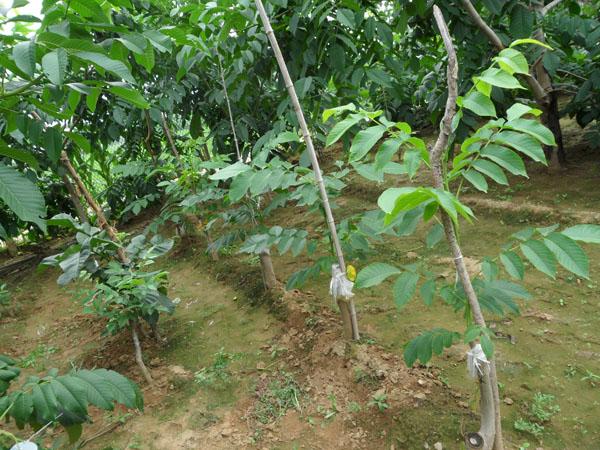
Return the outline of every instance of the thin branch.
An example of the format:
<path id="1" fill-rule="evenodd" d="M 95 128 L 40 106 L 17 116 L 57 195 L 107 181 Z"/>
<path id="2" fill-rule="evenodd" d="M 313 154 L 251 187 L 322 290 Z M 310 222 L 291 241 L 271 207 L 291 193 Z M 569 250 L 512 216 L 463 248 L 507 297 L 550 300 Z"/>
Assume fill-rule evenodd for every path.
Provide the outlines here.
<path id="1" fill-rule="evenodd" d="M 504 49 L 505 47 L 499 37 L 483 19 L 469 0 L 462 0 L 463 5 L 469 15 L 475 23 L 480 29 L 488 38 L 497 49 L 500 50 Z"/>
<path id="2" fill-rule="evenodd" d="M 172 152 L 180 165 L 181 163 L 181 159 L 178 151 L 176 147 L 169 127 L 166 118 L 165 114 L 162 112 L 160 113 L 163 127 L 163 129 L 167 137 Z"/>
<path id="3" fill-rule="evenodd" d="M 543 17 L 552 9 L 560 4 L 564 0 L 553 0 L 548 4 L 543 7 L 540 12 Z"/>
<path id="4" fill-rule="evenodd" d="M 231 107 L 227 88 L 224 76 L 224 72 L 222 66 L 220 54 L 217 53 L 217 59 L 220 75 L 221 82 L 223 87 L 224 95 L 226 102 L 230 123 L 231 128 L 233 135 L 236 151 L 237 159 L 241 161 L 241 153 L 237 136 Z"/>

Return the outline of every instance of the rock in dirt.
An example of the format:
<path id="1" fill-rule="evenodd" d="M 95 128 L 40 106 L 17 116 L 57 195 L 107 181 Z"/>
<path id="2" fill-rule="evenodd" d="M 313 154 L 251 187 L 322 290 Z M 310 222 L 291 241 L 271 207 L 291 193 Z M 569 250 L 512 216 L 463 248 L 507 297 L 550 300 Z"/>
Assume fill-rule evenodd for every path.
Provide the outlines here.
<path id="1" fill-rule="evenodd" d="M 443 450 L 443 446 L 441 442 L 436 442 L 433 447 L 434 447 L 435 450 Z"/>
<path id="2" fill-rule="evenodd" d="M 504 398 L 503 402 L 507 405 L 511 405 L 515 402 L 510 398 L 506 397 L 507 398 Z"/>

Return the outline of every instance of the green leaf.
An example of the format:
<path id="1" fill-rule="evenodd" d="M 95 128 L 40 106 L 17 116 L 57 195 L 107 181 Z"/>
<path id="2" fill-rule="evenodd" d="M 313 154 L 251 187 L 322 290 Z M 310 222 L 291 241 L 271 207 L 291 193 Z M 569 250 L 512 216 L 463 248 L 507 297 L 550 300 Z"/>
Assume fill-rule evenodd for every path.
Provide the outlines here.
<path id="1" fill-rule="evenodd" d="M 554 279 L 556 274 L 556 261 L 553 254 L 542 242 L 535 240 L 530 240 L 522 243 L 520 246 L 521 250 L 527 259 L 531 262 L 534 267 L 543 273 Z"/>
<path id="2" fill-rule="evenodd" d="M 70 0 L 69 7 L 75 11 L 80 15 L 85 18 L 90 18 L 99 20 L 99 22 L 106 22 L 106 17 L 102 8 L 95 0 Z"/>
<path id="3" fill-rule="evenodd" d="M 562 234 L 576 241 L 579 241 L 587 243 L 591 243 L 600 244 L 600 225 L 590 224 L 580 224 L 569 228 L 563 231 Z"/>
<path id="4" fill-rule="evenodd" d="M 352 162 L 358 161 L 362 159 L 384 135 L 386 131 L 386 127 L 382 125 L 377 125 L 360 131 L 356 135 L 353 140 L 350 150 L 349 161 Z"/>
<path id="5" fill-rule="evenodd" d="M 65 75 L 68 63 L 68 57 L 66 51 L 61 48 L 57 49 L 44 55 L 42 59 L 42 67 L 46 75 L 51 82 L 56 85 L 61 86 L 64 80 Z"/>
<path id="6" fill-rule="evenodd" d="M 100 88 L 92 88 L 89 93 L 86 97 L 86 104 L 89 110 L 93 113 L 96 109 L 97 101 L 102 91 Z"/>
<path id="7" fill-rule="evenodd" d="M 412 180 L 416 174 L 421 164 L 422 160 L 421 151 L 418 149 L 413 148 L 405 151 L 403 158 L 405 168 L 410 179 Z"/>
<path id="8" fill-rule="evenodd" d="M 507 111 L 507 118 L 510 122 L 515 119 L 518 119 L 524 115 L 531 114 L 537 116 L 542 115 L 542 110 L 528 106 L 521 103 L 514 103 Z"/>
<path id="9" fill-rule="evenodd" d="M 483 117 L 487 116 L 496 117 L 496 110 L 494 105 L 490 98 L 478 91 L 471 91 L 470 94 L 465 97 L 462 104 L 464 107 L 472 111 L 476 114 Z"/>
<path id="10" fill-rule="evenodd" d="M 488 335 L 486 334 L 482 334 L 480 338 L 480 342 L 482 349 L 484 353 L 488 359 L 489 360 L 493 358 L 494 350 L 494 345 L 492 341 Z"/>
<path id="11" fill-rule="evenodd" d="M 36 61 L 36 46 L 34 41 L 24 41 L 16 44 L 13 48 L 12 53 L 13 59 L 18 68 L 30 77 L 33 77 L 35 71 Z"/>
<path id="12" fill-rule="evenodd" d="M 528 156 L 535 161 L 547 164 L 544 152 L 543 151 L 542 146 L 538 140 L 529 135 L 512 131 L 501 131 L 501 132 L 491 137 L 493 142 L 511 147 L 520 152 Z"/>
<path id="13" fill-rule="evenodd" d="M 42 231 L 46 232 L 46 226 L 45 221 L 41 218 L 46 215 L 44 198 L 36 185 L 29 180 L 29 179 L 12 168 L 0 163 L 0 199 L 23 221 L 35 223 Z"/>
<path id="14" fill-rule="evenodd" d="M 491 178 L 497 183 L 505 185 L 508 185 L 508 181 L 505 174 L 499 166 L 493 162 L 486 160 L 479 159 L 472 163 L 472 167 Z"/>
<path id="15" fill-rule="evenodd" d="M 425 240 L 427 248 L 432 248 L 440 242 L 444 234 L 444 230 L 443 226 L 439 223 L 435 223 L 430 229 L 427 234 Z"/>
<path id="16" fill-rule="evenodd" d="M 504 126 L 506 128 L 523 132 L 532 136 L 544 144 L 550 146 L 556 145 L 555 138 L 552 132 L 542 124 L 535 120 L 519 118 L 506 122 Z"/>
<path id="17" fill-rule="evenodd" d="M 81 436 L 82 434 L 83 428 L 81 423 L 77 424 L 76 424 L 65 427 L 65 429 L 67 432 L 69 439 L 69 443 L 73 444 L 77 442 Z"/>
<path id="18" fill-rule="evenodd" d="M 538 40 L 530 38 L 525 38 L 521 39 L 518 39 L 512 42 L 509 47 L 513 47 L 526 44 L 531 44 L 540 46 L 552 50 L 551 46 Z"/>
<path id="19" fill-rule="evenodd" d="M 235 163 L 217 171 L 217 172 L 209 177 L 212 180 L 226 180 L 237 176 L 240 174 L 252 170 L 250 166 L 240 161 Z"/>
<path id="20" fill-rule="evenodd" d="M 355 283 L 356 288 L 368 288 L 379 284 L 392 275 L 400 274 L 401 272 L 398 268 L 384 263 L 373 263 L 363 268 L 358 274 Z"/>
<path id="21" fill-rule="evenodd" d="M 524 277 L 524 272 L 525 268 L 521 259 L 517 254 L 512 251 L 505 251 L 500 255 L 500 259 L 506 271 L 511 277 L 522 280 Z"/>
<path id="22" fill-rule="evenodd" d="M 515 73 L 521 74 L 529 76 L 529 66 L 526 58 L 522 53 L 512 48 L 506 48 L 500 52 L 498 56 L 492 59 L 497 62 L 501 69 L 511 75 Z"/>
<path id="23" fill-rule="evenodd" d="M 25 163 L 29 165 L 39 171 L 39 166 L 38 162 L 34 156 L 30 152 L 20 149 L 9 147 L 5 142 L 0 139 L 0 155 L 8 157 L 21 162 Z"/>
<path id="24" fill-rule="evenodd" d="M 133 84 L 135 84 L 135 80 L 128 68 L 123 62 L 110 58 L 102 54 L 86 51 L 78 51 L 74 53 L 75 56 L 115 75 L 120 78 Z"/>
<path id="25" fill-rule="evenodd" d="M 420 289 L 420 294 L 422 298 L 425 305 L 430 306 L 432 305 L 436 289 L 436 284 L 435 279 L 430 279 L 423 283 Z"/>
<path id="26" fill-rule="evenodd" d="M 569 271 L 581 277 L 589 279 L 589 262 L 586 254 L 576 242 L 563 234 L 554 232 L 548 235 L 544 240 L 545 245 L 550 249 L 556 258 L 559 264 Z"/>
<path id="27" fill-rule="evenodd" d="M 449 348 L 461 337 L 458 333 L 449 331 L 442 328 L 436 328 L 422 333 L 407 344 L 404 351 L 404 359 L 408 367 L 411 367 L 418 358 L 422 364 L 426 364 L 431 358 L 433 354 L 440 355 L 444 348 Z"/>
<path id="28" fill-rule="evenodd" d="M 493 86 L 508 89 L 525 89 L 519 82 L 515 77 L 498 68 L 490 68 L 485 71 L 478 77 L 476 77 L 476 80 L 481 80 Z"/>
<path id="29" fill-rule="evenodd" d="M 327 121 L 331 116 L 335 116 L 340 113 L 344 111 L 355 111 L 356 107 L 354 103 L 351 103 L 337 107 L 327 109 L 323 111 L 322 120 L 323 122 L 327 122 Z"/>
<path id="30" fill-rule="evenodd" d="M 403 272 L 396 280 L 393 287 L 393 294 L 396 307 L 400 309 L 406 305 L 414 295 L 416 291 L 416 286 L 420 276 L 416 273 L 408 272 Z"/>
<path id="31" fill-rule="evenodd" d="M 137 90 L 120 86 L 109 86 L 109 91 L 112 93 L 125 100 L 129 103 L 142 109 L 147 109 L 151 106 L 149 104 Z"/>
<path id="32" fill-rule="evenodd" d="M 386 71 L 379 68 L 368 68 L 366 72 L 367 77 L 372 81 L 384 87 L 390 88 L 393 86 L 391 81 L 393 81 L 391 77 Z"/>
<path id="33" fill-rule="evenodd" d="M 351 128 L 357 124 L 365 118 L 360 115 L 356 114 L 352 114 L 345 119 L 337 123 L 330 131 L 327 137 L 326 142 L 326 146 L 330 146 L 336 142 Z"/>
<path id="34" fill-rule="evenodd" d="M 518 38 L 525 38 L 530 36 L 533 30 L 534 16 L 533 12 L 525 6 L 520 4 L 517 4 L 512 8 L 510 16 L 509 29 L 512 36 Z"/>
<path id="35" fill-rule="evenodd" d="M 483 192 L 488 192 L 488 184 L 485 178 L 478 172 L 472 169 L 470 169 L 462 173 L 464 178 L 468 181 L 477 189 Z"/>
<path id="36" fill-rule="evenodd" d="M 340 23 L 350 28 L 350 29 L 354 29 L 356 27 L 355 18 L 354 12 L 348 9 L 342 8 L 337 10 L 337 18 Z"/>
<path id="37" fill-rule="evenodd" d="M 523 161 L 520 156 L 513 151 L 505 147 L 494 144 L 489 144 L 481 150 L 480 155 L 493 161 L 512 174 L 527 177 L 526 169 Z"/>

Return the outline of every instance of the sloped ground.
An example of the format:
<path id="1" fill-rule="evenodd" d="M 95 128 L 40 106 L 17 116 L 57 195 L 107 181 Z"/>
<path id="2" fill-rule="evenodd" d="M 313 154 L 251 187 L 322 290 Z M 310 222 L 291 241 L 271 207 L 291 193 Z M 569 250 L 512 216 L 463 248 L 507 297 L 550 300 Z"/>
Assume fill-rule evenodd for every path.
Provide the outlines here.
<path id="1" fill-rule="evenodd" d="M 302 290 L 266 298 L 262 295 L 257 260 L 234 254 L 214 263 L 202 255 L 202 242 L 182 245 L 160 264 L 171 273 L 170 295 L 181 299 L 175 314 L 161 322 L 162 334 L 169 339 L 163 346 L 144 339 L 144 352 L 157 383 L 144 389 L 146 409 L 142 416 L 121 411 L 111 415 L 94 414 L 95 423 L 86 429 L 87 448 L 108 449 L 250 448 L 285 449 L 325 449 L 348 448 L 381 449 L 415 449 L 440 442 L 444 448 L 460 448 L 461 433 L 476 427 L 477 386 L 465 377 L 464 346 L 456 346 L 426 367 L 408 370 L 400 359 L 403 345 L 420 331 L 438 326 L 461 331 L 461 319 L 440 301 L 428 308 L 417 298 L 399 312 L 393 307 L 390 284 L 358 292 L 356 297 L 363 342 L 347 346 L 340 338 L 340 326 L 327 292 L 328 278 L 323 275 Z M 530 270 L 524 283 L 534 299 L 522 305 L 522 316 L 503 319 L 488 317 L 497 334 L 496 347 L 501 387 L 505 435 L 509 449 L 530 442 L 531 448 L 560 449 L 595 449 L 600 443 L 597 414 L 600 398 L 600 327 L 599 302 L 600 250 L 587 245 L 593 280 L 581 280 L 561 272 L 555 283 Z M 71 364 L 114 368 L 142 382 L 134 363 L 129 335 L 100 339 L 103 323 L 81 313 L 81 306 L 72 300 L 85 285 L 60 289 L 55 285 L 56 273 L 21 271 L 8 280 L 14 299 L 8 315 L 3 312 L 0 321 L 4 352 L 25 360 L 34 372 L 56 366 L 67 370 Z M 464 251 L 474 266 L 485 256 L 495 256 L 512 233 L 528 226 L 545 226 L 554 223 L 598 222 L 600 173 L 596 157 L 577 144 L 568 170 L 551 173 L 532 167 L 531 180 L 513 179 L 510 188 L 495 188 L 485 197 L 470 191 L 465 197 L 478 215 L 477 223 L 462 228 Z M 430 250 L 424 246 L 425 227 L 412 236 L 385 243 L 368 260 L 400 264 L 425 261 L 441 277 L 454 276 L 444 243 Z M 535 393 L 553 394 L 561 410 L 547 423 L 540 438 L 514 430 L 514 421 L 525 416 Z M 339 201 L 338 216 L 376 207 L 377 196 L 385 188 L 356 182 Z M 230 359 L 224 382 L 195 383 L 194 372 L 213 367 L 218 352 Z M 295 210 L 282 210 L 275 221 L 310 230 L 322 225 Z M 274 257 L 276 273 L 282 281 L 309 262 L 308 258 Z M 377 407 L 374 397 L 383 398 L 386 406 Z M 284 415 L 277 401 L 291 406 Z M 566 142 L 577 137 L 567 129 Z M 368 262 L 354 262 L 359 269 Z"/>

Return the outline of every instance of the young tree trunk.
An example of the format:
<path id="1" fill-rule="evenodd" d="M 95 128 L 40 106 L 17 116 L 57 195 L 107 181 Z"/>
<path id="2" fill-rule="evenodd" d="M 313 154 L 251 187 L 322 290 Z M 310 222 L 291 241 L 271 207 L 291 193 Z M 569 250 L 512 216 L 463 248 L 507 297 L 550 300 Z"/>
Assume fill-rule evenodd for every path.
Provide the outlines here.
<path id="1" fill-rule="evenodd" d="M 152 124 L 151 118 L 148 110 L 144 110 L 145 115 L 147 130 L 147 134 L 144 139 L 144 143 L 149 154 L 150 154 L 152 159 L 155 166 L 158 164 L 157 156 L 152 146 L 152 134 L 153 136 L 152 129 L 153 129 Z"/>
<path id="2" fill-rule="evenodd" d="M 181 160 L 180 155 L 173 140 L 172 135 L 165 116 L 163 112 L 160 113 L 162 121 L 163 129 L 167 137 L 172 152 L 179 164 L 181 164 Z"/>
<path id="3" fill-rule="evenodd" d="M 338 261 L 338 265 L 345 275 L 346 267 L 344 257 L 330 205 L 327 192 L 324 184 L 317 156 L 307 124 L 289 72 L 263 4 L 261 0 L 255 0 L 256 5 L 268 38 L 281 72 L 286 87 L 289 95 L 309 154 L 311 159 L 311 163 L 319 189 L 330 233 Z M 360 339 L 354 302 L 350 299 L 346 302 L 348 305 L 348 310 L 350 317 L 353 337 L 356 341 Z M 346 314 L 342 313 L 342 320 Z"/>
<path id="4" fill-rule="evenodd" d="M 8 254 L 10 257 L 14 257 L 18 255 L 18 247 L 16 242 L 13 237 L 9 237 L 5 240 L 5 244 L 7 249 Z"/>
<path id="5" fill-rule="evenodd" d="M 116 229 L 111 226 L 107 220 L 102 209 L 97 203 L 81 179 L 71 162 L 65 150 L 61 151 L 61 161 L 69 174 L 77 186 L 84 196 L 88 204 L 97 215 L 98 228 L 106 230 L 111 240 L 115 242 L 119 242 L 119 240 Z M 133 323 L 131 327 L 133 341 L 136 361 L 148 383 L 151 384 L 153 380 L 143 361 L 141 349 L 137 332 L 137 323 Z M 123 248 L 119 247 L 117 251 L 117 255 L 123 264 L 127 264 L 130 262 Z"/>
<path id="6" fill-rule="evenodd" d="M 273 290 L 277 285 L 277 281 L 273 267 L 271 255 L 269 249 L 267 249 L 262 252 L 259 255 L 264 285 L 266 290 L 269 291 Z"/>
<path id="7" fill-rule="evenodd" d="M 135 353 L 135 358 L 138 365 L 142 373 L 148 384 L 152 384 L 153 380 L 151 375 L 144 363 L 142 356 L 142 352 L 137 331 L 137 323 L 134 322 L 131 326 L 132 337 L 134 345 Z"/>
<path id="8" fill-rule="evenodd" d="M 220 55 L 217 52 L 217 60 L 220 73 L 221 82 L 223 87 L 226 104 L 230 121 L 230 124 L 234 141 L 236 151 L 237 159 L 241 161 L 242 157 L 240 149 L 236 131 L 231 107 L 227 88 L 224 76 L 224 72 L 222 66 Z"/>
<path id="9" fill-rule="evenodd" d="M 76 213 L 81 223 L 87 223 L 88 221 L 87 215 L 85 210 L 81 202 L 77 189 L 73 185 L 66 174 L 63 174 L 62 177 L 63 182 L 69 194 L 70 199 L 72 203 Z"/>
<path id="10" fill-rule="evenodd" d="M 442 154 L 446 151 L 451 133 L 451 125 L 456 112 L 456 101 L 458 94 L 458 65 L 455 50 L 446 24 L 442 14 L 438 7 L 434 5 L 434 15 L 448 55 L 448 67 L 447 71 L 448 85 L 448 96 L 439 136 L 430 154 L 431 167 L 435 188 L 444 190 L 442 163 Z M 466 444 L 473 448 L 503 450 L 502 432 L 500 418 L 500 402 L 494 391 L 494 385 L 497 393 L 497 380 L 495 364 L 492 358 L 489 369 L 489 375 L 482 374 L 479 381 L 481 397 L 481 425 L 478 433 L 472 433 L 467 436 Z M 477 296 L 471 282 L 457 238 L 453 222 L 449 216 L 442 210 L 441 215 L 446 238 L 454 259 L 455 268 L 467 298 L 475 324 L 482 327 L 486 326 Z M 472 446 L 472 442 L 477 441 L 478 447 Z"/>

